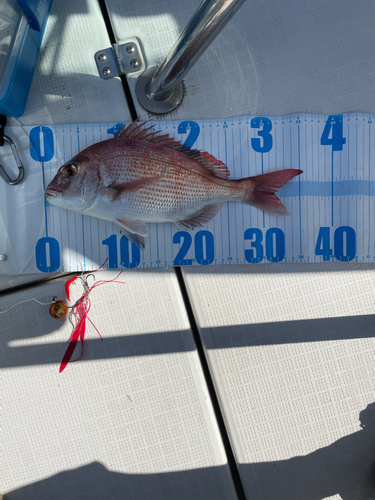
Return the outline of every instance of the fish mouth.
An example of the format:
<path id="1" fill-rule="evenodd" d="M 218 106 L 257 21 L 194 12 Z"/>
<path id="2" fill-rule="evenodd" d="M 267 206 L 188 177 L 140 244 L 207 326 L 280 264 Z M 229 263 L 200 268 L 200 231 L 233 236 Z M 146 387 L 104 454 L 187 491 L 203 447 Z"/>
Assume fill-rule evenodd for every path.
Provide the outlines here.
<path id="1" fill-rule="evenodd" d="M 61 196 L 62 192 L 48 187 L 45 189 L 45 193 L 47 197 L 47 199 L 50 198 L 57 198 Z"/>

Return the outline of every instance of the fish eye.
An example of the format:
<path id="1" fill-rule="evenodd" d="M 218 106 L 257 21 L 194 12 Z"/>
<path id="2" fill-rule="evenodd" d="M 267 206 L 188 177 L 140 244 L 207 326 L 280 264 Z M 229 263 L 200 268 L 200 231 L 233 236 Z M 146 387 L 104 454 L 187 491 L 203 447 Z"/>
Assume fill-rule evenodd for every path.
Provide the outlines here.
<path id="1" fill-rule="evenodd" d="M 65 166 L 64 166 L 62 170 L 62 172 L 65 176 L 69 177 L 73 177 L 77 172 L 77 166 L 73 164 L 69 164 Z"/>

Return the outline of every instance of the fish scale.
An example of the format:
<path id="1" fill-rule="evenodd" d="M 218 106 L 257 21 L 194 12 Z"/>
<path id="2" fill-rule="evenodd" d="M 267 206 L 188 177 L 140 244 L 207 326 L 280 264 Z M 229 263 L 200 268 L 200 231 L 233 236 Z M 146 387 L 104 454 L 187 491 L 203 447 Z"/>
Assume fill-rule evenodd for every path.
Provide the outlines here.
<path id="1" fill-rule="evenodd" d="M 224 163 L 207 153 L 185 147 L 167 135 L 159 136 L 155 133 L 145 131 L 135 120 L 129 127 L 123 127 L 114 138 L 93 145 L 85 149 L 62 166 L 46 189 L 47 198 L 50 203 L 84 214 L 115 222 L 120 226 L 128 238 L 143 249 L 147 232 L 144 222 L 174 222 L 179 225 L 190 227 L 202 225 L 214 217 L 225 202 L 232 201 L 246 203 L 279 215 L 289 215 L 288 211 L 274 193 L 282 185 L 302 171 L 294 169 L 285 169 L 263 175 L 237 180 L 228 180 L 229 172 Z"/>

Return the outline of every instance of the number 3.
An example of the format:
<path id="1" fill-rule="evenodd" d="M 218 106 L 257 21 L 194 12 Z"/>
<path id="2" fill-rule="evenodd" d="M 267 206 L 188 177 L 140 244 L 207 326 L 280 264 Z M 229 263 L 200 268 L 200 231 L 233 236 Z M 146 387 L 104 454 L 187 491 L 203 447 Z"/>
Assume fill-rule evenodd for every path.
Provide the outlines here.
<path id="1" fill-rule="evenodd" d="M 265 153 L 269 152 L 272 148 L 273 143 L 273 139 L 271 133 L 272 127 L 272 123 L 269 118 L 263 117 L 256 117 L 251 120 L 251 128 L 255 128 L 258 129 L 262 126 L 262 129 L 258 131 L 257 135 L 263 139 L 263 143 L 261 146 L 261 142 L 260 138 L 252 138 L 251 141 L 252 148 L 257 152 L 261 153 Z"/>

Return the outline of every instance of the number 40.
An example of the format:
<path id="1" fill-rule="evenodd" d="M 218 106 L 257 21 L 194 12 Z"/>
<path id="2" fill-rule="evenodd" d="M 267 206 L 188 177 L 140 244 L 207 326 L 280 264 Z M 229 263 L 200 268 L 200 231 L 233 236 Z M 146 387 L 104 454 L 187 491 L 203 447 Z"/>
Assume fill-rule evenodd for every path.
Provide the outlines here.
<path id="1" fill-rule="evenodd" d="M 341 226 L 336 229 L 334 233 L 334 256 L 337 260 L 346 262 L 354 259 L 356 250 L 356 237 L 354 229 L 349 226 Z M 323 257 L 323 261 L 329 261 L 332 255 L 332 250 L 330 247 L 330 227 L 320 227 L 315 250 L 315 255 L 320 255 Z M 344 245 L 345 247 L 345 253 L 344 250 Z"/>

